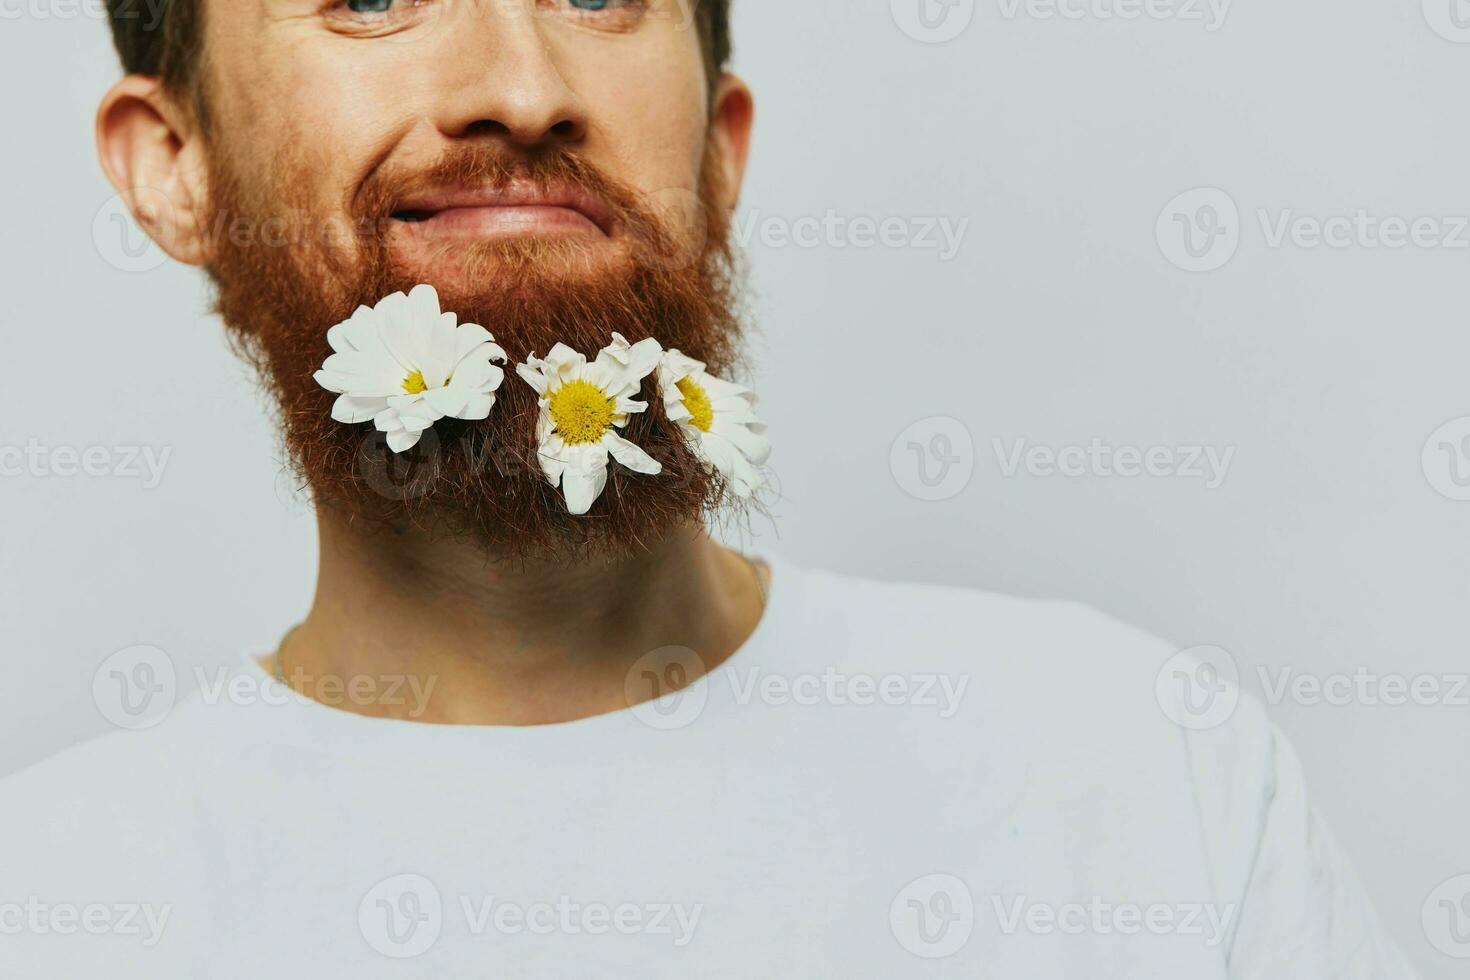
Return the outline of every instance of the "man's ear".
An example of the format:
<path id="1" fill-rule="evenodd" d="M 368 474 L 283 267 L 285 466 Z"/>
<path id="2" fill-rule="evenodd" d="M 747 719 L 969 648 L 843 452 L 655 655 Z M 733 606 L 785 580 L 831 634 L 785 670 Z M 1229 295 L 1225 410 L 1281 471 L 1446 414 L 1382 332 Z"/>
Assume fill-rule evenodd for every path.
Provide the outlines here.
<path id="1" fill-rule="evenodd" d="M 752 92 L 739 77 L 725 72 L 717 83 L 712 104 L 711 137 L 720 153 L 723 175 L 722 205 L 732 212 L 738 203 L 749 154 L 754 117 L 754 101 Z"/>
<path id="2" fill-rule="evenodd" d="M 201 266 L 209 260 L 204 224 L 208 191 L 201 135 L 190 117 L 163 90 L 160 79 L 131 74 L 116 84 L 103 98 L 96 117 L 96 139 L 102 170 L 142 229 L 173 259 L 190 265 Z"/>

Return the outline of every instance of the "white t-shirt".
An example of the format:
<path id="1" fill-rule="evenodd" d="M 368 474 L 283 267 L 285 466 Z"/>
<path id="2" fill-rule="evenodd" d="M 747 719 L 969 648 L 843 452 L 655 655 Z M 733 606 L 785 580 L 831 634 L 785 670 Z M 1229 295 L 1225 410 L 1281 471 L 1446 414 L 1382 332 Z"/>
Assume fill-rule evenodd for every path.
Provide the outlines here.
<path id="1" fill-rule="evenodd" d="M 755 634 L 731 659 L 681 693 L 623 712 L 542 728 L 442 727 L 373 719 L 289 696 L 250 659 L 227 691 L 214 687 L 177 704 L 160 725 L 91 742 L 0 783 L 0 976 L 8 978 L 607 978 L 926 977 L 1294 980 L 1413 977 L 1307 802 L 1297 759 L 1257 704 L 1226 689 L 1205 700 L 1183 686 L 1172 648 L 1082 607 L 928 586 L 883 584 L 800 570 L 776 558 L 770 607 Z"/>

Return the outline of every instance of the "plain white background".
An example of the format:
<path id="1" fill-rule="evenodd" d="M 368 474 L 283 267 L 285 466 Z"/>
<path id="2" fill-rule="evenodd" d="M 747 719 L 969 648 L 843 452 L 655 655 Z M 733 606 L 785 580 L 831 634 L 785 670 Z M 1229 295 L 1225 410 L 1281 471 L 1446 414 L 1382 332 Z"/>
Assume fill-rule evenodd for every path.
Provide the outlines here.
<path id="1" fill-rule="evenodd" d="M 1082 600 L 1188 647 L 1213 643 L 1231 652 L 1245 687 L 1263 696 L 1284 677 L 1370 679 L 1336 704 L 1288 694 L 1269 709 L 1304 755 L 1318 800 L 1400 941 L 1433 979 L 1460 976 L 1464 966 L 1432 948 L 1420 915 L 1439 883 L 1470 871 L 1470 691 L 1453 689 L 1469 668 L 1463 624 L 1470 592 L 1467 426 L 1437 429 L 1470 415 L 1464 285 L 1470 269 L 1464 104 L 1470 52 L 1470 10 L 1456 0 L 1238 2 L 1094 0 L 929 0 L 927 29 L 914 0 L 736 0 L 738 63 L 760 98 L 755 156 L 739 228 L 748 237 L 760 331 L 752 347 L 784 496 L 744 541 L 809 566 Z M 97 665 L 119 648 L 156 643 L 186 671 L 270 648 L 309 602 L 315 549 L 310 513 L 279 468 L 271 429 L 248 377 L 226 352 L 199 274 L 155 259 L 122 223 L 94 158 L 93 110 L 118 71 L 104 23 L 80 3 L 0 0 L 0 80 L 4 87 L 0 447 L 11 447 L 0 480 L 1 774 L 110 729 L 90 694 Z M 1174 462 L 1133 478 L 1090 460 L 1064 473 L 1030 452 L 1094 446 L 1170 449 Z M 1431 685 L 1430 704 L 1384 704 L 1384 678 Z M 1221 480 L 1186 465 L 1193 446 L 1229 457 Z M 134 447 L 166 461 L 158 482 L 126 465 Z M 95 475 L 64 475 L 68 451 L 93 448 Z"/>

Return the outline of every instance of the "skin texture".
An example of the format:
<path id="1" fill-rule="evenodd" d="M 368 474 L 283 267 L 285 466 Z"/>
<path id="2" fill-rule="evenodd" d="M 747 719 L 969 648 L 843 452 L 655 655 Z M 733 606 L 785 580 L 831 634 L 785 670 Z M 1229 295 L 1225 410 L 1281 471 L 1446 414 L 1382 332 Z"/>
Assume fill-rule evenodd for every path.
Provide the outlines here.
<path id="1" fill-rule="evenodd" d="M 440 0 L 364 13 L 311 0 L 205 1 L 206 94 L 213 126 L 207 135 L 155 79 L 130 75 L 106 94 L 97 116 L 98 153 L 110 181 L 126 195 L 141 226 L 176 260 L 209 269 L 224 294 L 259 296 L 261 309 L 271 308 L 272 279 L 247 281 L 240 246 L 221 240 L 221 202 L 258 219 L 289 200 L 288 221 L 315 233 L 255 258 L 287 263 L 281 279 L 316 285 L 320 310 L 336 309 L 358 298 L 330 278 L 350 278 L 365 253 L 360 220 L 364 202 L 404 203 L 374 189 L 424 190 L 445 174 L 484 175 L 485 167 L 444 164 L 574 155 L 674 237 L 691 243 L 710 233 L 690 201 L 728 215 L 735 205 L 745 166 L 753 112 L 750 93 L 734 75 L 710 80 L 685 0 L 611 1 L 603 11 L 578 10 L 572 0 Z M 656 506 L 642 526 L 626 515 L 638 547 L 503 555 L 472 534 L 400 521 L 390 533 L 372 533 L 359 511 L 318 502 L 321 564 L 314 608 L 279 651 L 293 685 L 312 694 L 328 679 L 413 677 L 435 692 L 429 704 L 414 706 L 413 721 L 535 725 L 571 720 L 627 707 L 629 666 L 657 647 L 687 646 L 706 670 L 738 650 L 761 616 L 759 585 L 750 565 L 711 541 L 696 518 Z M 625 275 L 640 242 L 627 227 L 602 228 L 565 209 L 463 210 L 432 228 L 385 219 L 376 242 L 397 277 L 430 282 L 473 309 L 511 311 L 507 289 L 531 305 L 557 287 L 601 289 Z M 495 330 L 515 358 L 542 335 L 517 336 L 513 321 Z M 404 705 L 356 702 L 339 706 L 376 715 L 409 717 Z M 249 333 L 252 316 L 241 303 L 230 327 Z M 283 373 L 315 369 L 303 352 Z M 356 227 L 359 237 L 314 231 Z"/>

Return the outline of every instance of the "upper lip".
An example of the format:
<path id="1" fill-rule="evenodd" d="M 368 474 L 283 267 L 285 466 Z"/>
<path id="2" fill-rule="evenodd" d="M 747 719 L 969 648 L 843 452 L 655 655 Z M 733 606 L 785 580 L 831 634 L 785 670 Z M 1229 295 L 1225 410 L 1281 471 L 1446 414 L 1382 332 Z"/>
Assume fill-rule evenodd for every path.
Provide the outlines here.
<path id="1" fill-rule="evenodd" d="M 432 214 L 456 208 L 489 207 L 562 207 L 580 212 L 611 237 L 617 222 L 616 214 L 609 204 L 598 195 L 571 184 L 544 185 L 523 181 L 514 181 L 502 187 L 485 186 L 441 188 L 411 195 L 399 201 L 393 213 L 416 212 Z"/>

